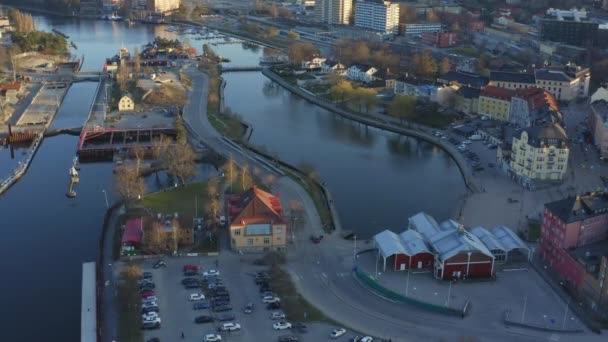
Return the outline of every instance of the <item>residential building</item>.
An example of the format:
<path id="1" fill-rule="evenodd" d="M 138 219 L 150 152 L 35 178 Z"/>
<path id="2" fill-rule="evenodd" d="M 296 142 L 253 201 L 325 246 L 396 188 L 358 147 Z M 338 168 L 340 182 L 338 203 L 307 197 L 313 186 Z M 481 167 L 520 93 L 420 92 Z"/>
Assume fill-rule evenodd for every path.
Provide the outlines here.
<path id="1" fill-rule="evenodd" d="M 393 90 L 394 94 L 399 95 L 407 95 L 417 97 L 423 97 L 430 98 L 436 90 L 435 91 L 436 87 L 432 85 L 432 81 L 425 80 L 413 77 L 403 76 L 394 79 Z"/>
<path id="2" fill-rule="evenodd" d="M 277 197 L 254 186 L 240 196 L 230 196 L 227 200 L 231 248 L 234 250 L 252 252 L 281 251 L 285 248 L 287 241 L 287 227 L 280 201 Z"/>
<path id="3" fill-rule="evenodd" d="M 512 141 L 510 168 L 513 175 L 518 181 L 524 184 L 529 184 L 533 181 L 561 181 L 566 174 L 569 156 L 568 139 L 567 133 L 559 124 L 552 122 L 548 122 L 541 125 L 533 126 L 522 130 L 519 135 L 514 135 Z"/>
<path id="4" fill-rule="evenodd" d="M 454 105 L 455 110 L 469 115 L 478 113 L 479 103 L 480 89 L 464 86 L 463 86 L 458 89 L 455 96 Z"/>
<path id="5" fill-rule="evenodd" d="M 599 24 L 595 22 L 590 21 L 585 10 L 577 10 L 575 9 L 568 11 L 551 8 L 547 10 L 545 17 L 541 19 L 541 29 L 540 36 L 541 40 L 559 42 L 577 46 L 592 46 L 595 42 Z"/>
<path id="6" fill-rule="evenodd" d="M 347 70 L 347 77 L 354 81 L 360 81 L 366 83 L 373 81 L 376 79 L 374 76 L 378 71 L 377 69 L 368 65 L 360 64 L 352 64 Z"/>
<path id="7" fill-rule="evenodd" d="M 492 86 L 488 86 L 480 91 L 479 97 L 478 114 L 485 115 L 493 119 L 503 121 L 509 121 L 511 101 L 511 98 L 514 94 L 514 90 Z"/>
<path id="8" fill-rule="evenodd" d="M 592 287 L 594 282 L 600 287 L 598 283 L 606 284 L 606 270 L 605 259 L 608 245 L 606 240 L 608 236 L 608 194 L 604 192 L 597 192 L 571 197 L 545 204 L 542 221 L 539 251 L 541 257 L 550 268 L 558 274 L 560 279 L 570 286 L 579 289 L 586 285 Z M 597 280 L 586 279 L 585 272 L 593 273 Z M 595 267 L 590 267 L 589 261 L 594 263 Z M 604 279 L 599 278 L 600 271 Z M 603 286 L 605 294 L 608 289 Z"/>
<path id="9" fill-rule="evenodd" d="M 532 87 L 536 85 L 536 80 L 534 74 L 523 73 L 509 72 L 495 71 L 491 71 L 489 80 L 490 84 L 496 87 L 511 89 L 516 89 L 527 88 Z"/>
<path id="10" fill-rule="evenodd" d="M 307 70 L 321 70 L 323 64 L 326 60 L 326 58 L 324 58 L 316 56 L 317 57 L 314 57 L 310 60 L 301 62 L 301 68 Z"/>
<path id="11" fill-rule="evenodd" d="M 561 117 L 557 114 L 559 107 L 554 96 L 545 90 L 534 87 L 533 88 L 521 89 L 515 90 L 511 98 L 509 122 L 514 124 L 522 128 L 529 127 L 538 123 L 543 120 L 548 120 L 555 119 L 561 122 Z M 553 116 L 556 118 L 549 118 Z"/>
<path id="12" fill-rule="evenodd" d="M 552 93 L 557 100 L 570 101 L 580 98 L 584 98 L 588 96 L 590 79 L 590 72 L 588 68 L 583 68 L 576 66 L 567 66 L 563 67 L 551 67 L 535 70 L 535 76 L 536 86 Z"/>
<path id="13" fill-rule="evenodd" d="M 466 86 L 476 88 L 482 88 L 486 86 L 489 82 L 488 78 L 471 73 L 464 72 L 460 71 L 450 71 L 440 76 L 437 80 L 439 82 L 447 85 Z"/>
<path id="14" fill-rule="evenodd" d="M 424 33 L 431 32 L 439 32 L 443 31 L 443 27 L 441 23 L 413 23 L 411 24 L 399 24 L 399 32 L 404 35 L 420 35 Z"/>
<path id="15" fill-rule="evenodd" d="M 148 0 L 148 11 L 155 13 L 164 14 L 174 11 L 178 9 L 180 5 L 180 0 Z"/>
<path id="16" fill-rule="evenodd" d="M 342 74 L 345 73 L 345 66 L 339 62 L 338 61 L 326 59 L 325 61 L 321 63 L 321 70 L 324 74 L 325 73 L 333 72 Z"/>
<path id="17" fill-rule="evenodd" d="M 608 101 L 603 99 L 593 101 L 590 105 L 589 122 L 589 128 L 591 132 L 594 145 L 599 149 L 601 158 L 608 158 Z"/>
<path id="18" fill-rule="evenodd" d="M 131 97 L 131 96 L 127 94 L 121 97 L 118 104 L 118 108 L 119 112 L 133 111 L 134 109 L 134 102 Z"/>
<path id="19" fill-rule="evenodd" d="M 381 32 L 394 34 L 398 34 L 399 16 L 399 4 L 388 1 L 378 0 L 356 0 L 355 7 L 356 8 L 354 20 L 355 22 L 355 26 Z"/>
<path id="20" fill-rule="evenodd" d="M 436 46 L 441 48 L 454 47 L 457 43 L 457 35 L 452 32 L 435 32 L 431 33 L 423 33 L 421 39 L 425 42 Z"/>
<path id="21" fill-rule="evenodd" d="M 315 0 L 315 17 L 316 21 L 332 25 L 346 25 L 350 24 L 350 18 L 353 11 L 353 0 Z"/>

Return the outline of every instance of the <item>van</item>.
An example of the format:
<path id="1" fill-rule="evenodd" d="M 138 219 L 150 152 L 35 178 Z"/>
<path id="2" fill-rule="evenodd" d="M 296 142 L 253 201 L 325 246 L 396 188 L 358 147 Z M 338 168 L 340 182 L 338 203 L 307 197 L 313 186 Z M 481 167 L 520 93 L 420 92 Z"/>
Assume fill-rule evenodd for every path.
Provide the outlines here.
<path id="1" fill-rule="evenodd" d="M 480 135 L 476 134 L 474 135 L 472 135 L 467 139 L 473 141 L 478 141 L 483 139 L 484 138 Z"/>

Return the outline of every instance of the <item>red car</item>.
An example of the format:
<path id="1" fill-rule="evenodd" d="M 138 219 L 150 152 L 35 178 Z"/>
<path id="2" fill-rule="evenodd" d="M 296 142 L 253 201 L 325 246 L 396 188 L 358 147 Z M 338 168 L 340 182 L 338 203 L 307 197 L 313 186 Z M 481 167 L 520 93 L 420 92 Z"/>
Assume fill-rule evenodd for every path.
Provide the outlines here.
<path id="1" fill-rule="evenodd" d="M 186 265 L 184 265 L 183 268 L 184 271 L 191 270 L 195 270 L 195 271 L 199 270 L 199 266 L 188 264 Z"/>
<path id="2" fill-rule="evenodd" d="M 155 293 L 152 291 L 148 291 L 150 290 L 146 291 L 145 291 L 140 294 L 142 299 L 149 298 L 147 297 L 155 296 Z"/>

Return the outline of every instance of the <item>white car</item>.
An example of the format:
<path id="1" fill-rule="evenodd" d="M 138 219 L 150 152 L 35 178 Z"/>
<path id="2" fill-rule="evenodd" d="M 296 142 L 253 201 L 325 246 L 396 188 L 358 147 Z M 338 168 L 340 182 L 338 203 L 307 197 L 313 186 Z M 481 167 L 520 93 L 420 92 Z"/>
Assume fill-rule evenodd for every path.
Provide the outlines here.
<path id="1" fill-rule="evenodd" d="M 267 304 L 272 303 L 280 302 L 280 299 L 278 297 L 266 296 L 262 299 L 262 302 Z"/>
<path id="2" fill-rule="evenodd" d="M 142 308 L 145 309 L 147 308 L 158 307 L 158 303 L 155 301 L 149 301 L 151 302 L 146 302 L 142 304 Z"/>
<path id="3" fill-rule="evenodd" d="M 281 321 L 279 322 L 278 322 L 273 325 L 273 329 L 276 330 L 281 330 L 290 329 L 292 328 L 292 324 L 287 322 Z"/>
<path id="4" fill-rule="evenodd" d="M 241 328 L 240 324 L 236 323 L 224 323 L 219 329 L 222 331 L 233 331 L 240 330 Z"/>
<path id="5" fill-rule="evenodd" d="M 334 339 L 339 337 L 345 334 L 346 333 L 346 329 L 342 328 L 338 328 L 340 329 L 336 329 L 331 332 L 330 337 Z"/>
<path id="6" fill-rule="evenodd" d="M 208 334 L 204 336 L 203 342 L 211 342 L 222 341 L 222 339 L 220 335 L 210 334 Z"/>
<path id="7" fill-rule="evenodd" d="M 142 300 L 142 304 L 156 302 L 158 301 L 158 298 L 155 296 L 149 296 L 151 297 L 146 297 L 146 298 Z"/>
<path id="8" fill-rule="evenodd" d="M 159 316 L 157 312 L 149 312 L 142 315 L 142 320 L 153 320 L 157 318 L 159 318 Z"/>
<path id="9" fill-rule="evenodd" d="M 161 318 L 157 316 L 157 317 L 146 319 L 142 319 L 142 323 L 146 324 L 147 323 L 156 323 L 160 324 L 161 322 Z"/>
<path id="10" fill-rule="evenodd" d="M 284 313 L 282 312 L 272 312 L 270 316 L 270 318 L 274 320 L 279 319 L 284 319 L 286 317 Z"/>
<path id="11" fill-rule="evenodd" d="M 220 275 L 220 272 L 217 270 L 210 269 L 210 270 L 204 272 L 203 275 L 205 277 L 215 277 Z"/>
<path id="12" fill-rule="evenodd" d="M 190 293 L 189 300 L 192 301 L 197 301 L 204 300 L 205 298 L 204 294 L 200 293 L 192 293 L 191 295 Z"/>
<path id="13" fill-rule="evenodd" d="M 363 337 L 360 341 L 361 342 L 373 342 L 373 338 L 369 336 L 367 336 Z"/>
<path id="14" fill-rule="evenodd" d="M 462 143 L 466 145 L 473 143 L 469 140 L 464 140 Z"/>

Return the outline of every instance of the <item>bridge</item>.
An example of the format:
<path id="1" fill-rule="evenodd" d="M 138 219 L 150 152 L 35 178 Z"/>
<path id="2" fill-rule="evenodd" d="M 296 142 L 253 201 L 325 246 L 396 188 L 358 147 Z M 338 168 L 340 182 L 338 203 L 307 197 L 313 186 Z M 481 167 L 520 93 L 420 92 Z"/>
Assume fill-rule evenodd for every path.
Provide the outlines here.
<path id="1" fill-rule="evenodd" d="M 87 76 L 94 75 L 99 76 L 103 74 L 103 72 L 101 71 L 75 71 L 73 74 L 76 76 Z"/>
<path id="2" fill-rule="evenodd" d="M 223 67 L 225 66 L 220 66 L 220 72 L 224 73 L 229 72 L 236 72 L 257 71 L 262 71 L 264 67 L 260 66 L 231 66 Z"/>

